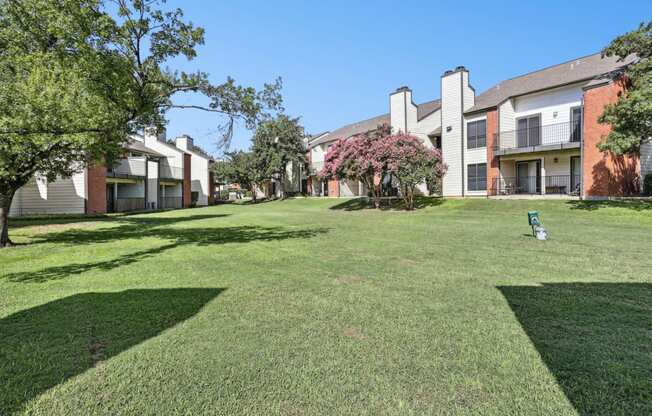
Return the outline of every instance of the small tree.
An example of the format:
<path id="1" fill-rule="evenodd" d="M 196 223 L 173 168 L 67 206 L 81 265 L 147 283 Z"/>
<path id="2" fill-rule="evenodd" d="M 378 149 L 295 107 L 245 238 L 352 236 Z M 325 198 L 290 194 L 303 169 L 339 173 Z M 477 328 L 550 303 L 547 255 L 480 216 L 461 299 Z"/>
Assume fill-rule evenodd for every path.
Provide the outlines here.
<path id="1" fill-rule="evenodd" d="M 284 182 L 286 177 L 286 170 L 289 163 L 295 162 L 301 164 L 305 163 L 305 150 L 303 142 L 304 134 L 304 129 L 299 123 L 299 118 L 291 118 L 287 115 L 281 114 L 274 119 L 264 122 L 257 128 L 252 141 L 252 149 L 254 156 L 256 169 L 267 178 L 275 178 L 279 180 L 280 184 L 281 200 L 286 197 Z"/>
<path id="2" fill-rule="evenodd" d="M 378 154 L 374 151 L 376 142 L 386 137 L 392 132 L 388 125 L 380 125 L 374 131 L 346 139 L 340 139 L 331 146 L 326 153 L 324 167 L 319 174 L 320 178 L 328 179 L 333 178 L 354 180 L 361 181 L 370 192 L 376 208 L 380 208 L 380 192 L 375 182 L 382 174 L 383 164 L 382 160 L 377 159 Z"/>
<path id="3" fill-rule="evenodd" d="M 242 189 L 250 189 L 252 193 L 252 199 L 256 203 L 256 187 L 261 185 L 266 178 L 263 171 L 257 165 L 253 152 L 236 151 L 238 152 L 231 152 L 226 154 L 227 160 L 220 161 L 216 162 L 213 169 L 217 177 L 227 182 L 239 184 Z"/>
<path id="4" fill-rule="evenodd" d="M 641 144 L 652 136 L 652 73 L 652 22 L 641 24 L 638 29 L 616 38 L 602 51 L 603 56 L 617 56 L 621 62 L 634 54 L 639 60 L 626 69 L 627 88 L 619 99 L 617 103 L 606 106 L 604 112 L 599 121 L 612 125 L 612 130 L 603 142 L 598 147 L 603 151 L 610 151 L 617 155 L 630 154 L 638 154 Z"/>
<path id="5" fill-rule="evenodd" d="M 433 183 L 441 179 L 446 172 L 447 166 L 443 163 L 441 152 L 437 149 L 431 149 L 424 146 L 419 138 L 410 135 L 400 134 L 398 135 L 390 136 L 376 142 L 372 150 L 376 155 L 376 159 L 381 161 L 385 172 L 392 174 L 399 183 L 402 197 L 408 210 L 414 209 L 414 196 L 417 185 L 424 183 Z"/>

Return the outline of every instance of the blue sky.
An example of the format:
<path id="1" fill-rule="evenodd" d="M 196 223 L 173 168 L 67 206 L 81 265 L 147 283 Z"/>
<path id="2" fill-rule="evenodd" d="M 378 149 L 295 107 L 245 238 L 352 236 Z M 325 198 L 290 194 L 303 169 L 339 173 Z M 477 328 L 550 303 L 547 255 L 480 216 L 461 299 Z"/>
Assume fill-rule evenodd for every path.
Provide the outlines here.
<path id="1" fill-rule="evenodd" d="M 495 1 L 489 2 L 459 1 L 300 1 L 264 0 L 237 1 L 169 0 L 168 7 L 182 7 L 187 19 L 206 29 L 206 43 L 199 48 L 199 57 L 190 62 L 174 61 L 171 68 L 209 72 L 212 82 L 218 83 L 230 75 L 242 84 L 259 87 L 279 76 L 283 78 L 284 105 L 288 114 L 300 117 L 308 133 L 315 133 L 388 112 L 388 93 L 403 85 L 411 87 L 416 103 L 439 98 L 439 77 L 446 70 L 464 64 L 470 71 L 471 83 L 479 93 L 502 80 L 568 60 L 600 51 L 615 36 L 634 29 L 642 22 L 652 18 L 652 0 L 600 1 Z M 184 110 L 169 113 L 168 138 L 185 133 L 195 137 L 195 143 L 212 153 L 216 151 L 216 125 L 219 121 L 213 114 Z M 238 126 L 231 148 L 244 149 L 249 147 L 252 132 Z M 179 102 L 202 102 L 198 97 L 184 97 Z"/>

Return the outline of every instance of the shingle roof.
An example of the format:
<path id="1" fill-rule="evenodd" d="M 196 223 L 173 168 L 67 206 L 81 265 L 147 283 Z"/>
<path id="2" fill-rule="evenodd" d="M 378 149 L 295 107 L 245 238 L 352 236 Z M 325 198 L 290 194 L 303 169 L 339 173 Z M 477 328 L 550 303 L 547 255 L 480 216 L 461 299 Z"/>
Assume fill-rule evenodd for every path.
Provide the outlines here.
<path id="1" fill-rule="evenodd" d="M 420 120 L 424 118 L 433 113 L 441 108 L 441 99 L 435 100 L 420 104 L 417 107 L 417 119 Z"/>
<path id="2" fill-rule="evenodd" d="M 313 147 L 317 145 L 334 141 L 343 138 L 347 138 L 375 130 L 380 124 L 390 124 L 390 114 L 384 114 L 372 118 L 347 125 L 331 132 L 320 138 L 309 143 L 309 147 Z M 441 108 L 441 100 L 435 100 L 417 105 L 417 117 L 419 121 Z"/>
<path id="3" fill-rule="evenodd" d="M 602 58 L 600 53 L 576 59 L 503 81 L 477 96 L 473 107 L 466 111 L 467 113 L 485 110 L 496 106 L 509 98 L 546 89 L 592 79 L 621 69 L 634 61 L 635 56 L 631 56 L 623 61 L 619 62 L 617 57 L 608 57 Z"/>
<path id="4" fill-rule="evenodd" d="M 159 157 L 164 157 L 164 155 L 148 147 L 143 143 L 136 139 L 130 138 L 124 146 L 127 149 L 136 152 L 138 152 L 152 156 Z"/>
<path id="5" fill-rule="evenodd" d="M 390 124 L 390 115 L 386 114 L 375 117 L 354 123 L 341 127 L 314 141 L 309 144 L 311 148 L 317 145 L 334 141 L 342 138 L 346 139 L 347 138 L 374 130 L 381 124 Z"/>

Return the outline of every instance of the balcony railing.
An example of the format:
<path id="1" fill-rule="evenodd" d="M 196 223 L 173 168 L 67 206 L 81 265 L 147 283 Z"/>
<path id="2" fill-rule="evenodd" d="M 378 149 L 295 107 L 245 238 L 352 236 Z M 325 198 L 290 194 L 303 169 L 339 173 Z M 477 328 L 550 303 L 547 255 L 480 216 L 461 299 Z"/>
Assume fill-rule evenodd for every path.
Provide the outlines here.
<path id="1" fill-rule="evenodd" d="M 495 143 L 494 150 L 522 149 L 533 148 L 534 151 L 538 146 L 556 145 L 560 145 L 568 143 L 580 143 L 582 132 L 580 121 L 574 121 L 560 123 L 526 128 L 509 131 L 505 131 L 495 134 Z"/>
<path id="2" fill-rule="evenodd" d="M 137 177 L 146 177 L 146 162 L 145 158 L 139 158 L 129 157 L 131 158 L 120 159 L 112 166 L 107 169 L 107 176 L 112 177 L 124 178 Z"/>
<path id="3" fill-rule="evenodd" d="M 159 200 L 159 208 L 162 209 L 177 209 L 182 208 L 183 204 L 183 200 L 182 197 L 160 197 Z"/>
<path id="4" fill-rule="evenodd" d="M 160 178 L 162 179 L 179 180 L 183 180 L 183 168 L 179 167 L 170 166 L 166 164 L 160 164 Z"/>
<path id="5" fill-rule="evenodd" d="M 322 161 L 318 161 L 320 162 L 311 162 L 309 166 L 310 170 L 309 168 L 310 175 L 316 175 L 320 173 L 324 166 L 324 162 Z"/>
<path id="6" fill-rule="evenodd" d="M 527 194 L 534 195 L 538 194 L 565 195 L 579 195 L 581 179 L 579 175 L 553 175 L 549 176 L 534 176 L 506 177 L 494 179 L 492 193 L 496 195 L 520 195 Z"/>
<path id="7" fill-rule="evenodd" d="M 117 198 L 115 202 L 115 211 L 119 212 L 140 211 L 145 210 L 145 198 Z"/>

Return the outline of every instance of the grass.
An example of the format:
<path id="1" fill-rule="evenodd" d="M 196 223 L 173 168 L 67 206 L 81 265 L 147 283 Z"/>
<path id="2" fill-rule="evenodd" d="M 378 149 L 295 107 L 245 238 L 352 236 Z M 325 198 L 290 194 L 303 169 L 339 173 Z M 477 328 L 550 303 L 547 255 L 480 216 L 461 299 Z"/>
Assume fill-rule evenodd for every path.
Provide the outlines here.
<path id="1" fill-rule="evenodd" d="M 306 199 L 251 205 L 228 204 L 209 208 L 91 219 L 57 218 L 13 222 L 12 239 L 22 245 L 0 252 L 0 414 L 141 414 L 271 414 L 298 415 L 325 414 L 642 415 L 652 412 L 652 203 L 596 203 L 557 201 L 421 200 L 417 211 L 371 210 L 351 200 Z M 525 212 L 538 209 L 551 238 L 543 243 L 531 237 Z"/>

